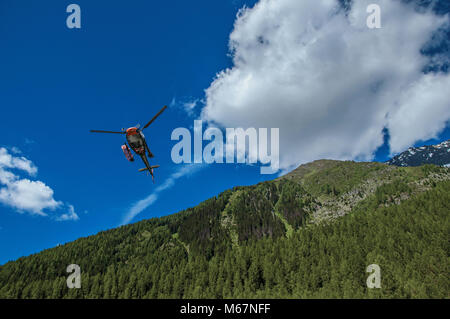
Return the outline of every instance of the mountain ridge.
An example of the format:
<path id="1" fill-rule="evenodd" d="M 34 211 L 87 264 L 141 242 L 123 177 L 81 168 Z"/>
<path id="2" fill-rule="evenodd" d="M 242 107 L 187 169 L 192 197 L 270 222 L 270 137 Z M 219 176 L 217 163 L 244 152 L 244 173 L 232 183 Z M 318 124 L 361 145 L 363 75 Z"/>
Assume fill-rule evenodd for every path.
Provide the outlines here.
<path id="1" fill-rule="evenodd" d="M 195 206 L 175 214 L 143 221 L 98 233 L 0 266 L 0 298 L 146 298 L 317 297 L 403 297 L 446 296 L 448 281 L 442 277 L 448 268 L 445 256 L 447 246 L 450 176 L 449 168 L 430 165 L 415 167 L 402 167 L 373 162 L 319 160 L 301 166 L 282 177 L 255 185 L 234 187 Z M 379 292 L 365 289 L 364 271 L 368 261 L 382 263 L 390 275 L 385 284 L 392 287 L 388 290 Z M 67 289 L 65 282 L 67 264 L 80 264 L 82 271 L 82 290 Z M 413 266 L 424 256 L 433 261 L 433 267 L 440 267 L 440 271 L 420 284 L 425 265 Z M 410 277 L 402 275 L 403 264 L 410 265 Z M 366 238 L 368 232 L 374 237 L 372 242 Z"/>
<path id="2" fill-rule="evenodd" d="M 395 156 L 386 162 L 387 164 L 399 166 L 417 166 L 425 164 L 433 164 L 443 166 L 450 166 L 450 140 L 446 140 L 438 144 L 432 145 L 426 145 L 419 147 L 410 147 L 405 151 Z"/>

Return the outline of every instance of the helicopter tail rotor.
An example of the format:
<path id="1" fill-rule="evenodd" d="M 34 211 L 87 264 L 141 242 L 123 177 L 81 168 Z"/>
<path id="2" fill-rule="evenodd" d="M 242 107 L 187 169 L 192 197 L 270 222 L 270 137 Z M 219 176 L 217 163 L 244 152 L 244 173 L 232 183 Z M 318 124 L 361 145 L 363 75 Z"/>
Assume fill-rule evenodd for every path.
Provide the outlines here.
<path id="1" fill-rule="evenodd" d="M 148 168 L 142 168 L 138 170 L 139 172 L 148 171 Z M 153 170 L 155 168 L 157 168 L 161 166 L 159 165 L 154 165 L 149 167 Z"/>

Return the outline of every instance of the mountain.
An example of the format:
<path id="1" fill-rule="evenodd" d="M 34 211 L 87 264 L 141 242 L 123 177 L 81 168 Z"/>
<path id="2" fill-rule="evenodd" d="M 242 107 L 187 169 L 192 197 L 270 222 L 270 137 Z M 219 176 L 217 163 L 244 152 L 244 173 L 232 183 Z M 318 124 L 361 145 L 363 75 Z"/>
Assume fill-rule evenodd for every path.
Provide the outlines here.
<path id="1" fill-rule="evenodd" d="M 428 165 L 413 167 L 399 167 L 381 163 L 320 160 L 299 167 L 285 176 L 255 185 L 230 189 L 193 207 L 172 215 L 143 221 L 98 233 L 0 266 L 0 298 L 449 298 L 449 279 L 448 246 L 450 198 L 450 168 Z M 367 274 L 366 267 L 375 263 L 381 267 L 381 289 L 370 289 L 366 287 Z M 81 289 L 68 289 L 66 283 L 68 275 L 66 269 L 69 264 L 78 264 L 81 269 Z"/>
<path id="2" fill-rule="evenodd" d="M 450 140 L 448 140 L 436 145 L 430 145 L 418 147 L 411 147 L 407 150 L 397 155 L 388 161 L 387 160 L 387 164 L 399 166 L 419 166 L 425 164 L 432 164 L 444 166 L 450 166 Z"/>

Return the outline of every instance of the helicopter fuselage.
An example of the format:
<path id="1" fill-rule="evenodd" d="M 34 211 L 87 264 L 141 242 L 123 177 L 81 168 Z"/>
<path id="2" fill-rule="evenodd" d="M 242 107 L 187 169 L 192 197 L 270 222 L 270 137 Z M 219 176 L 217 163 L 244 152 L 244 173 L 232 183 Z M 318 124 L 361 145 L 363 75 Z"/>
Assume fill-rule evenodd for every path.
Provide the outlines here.
<path id="1" fill-rule="evenodd" d="M 126 130 L 126 138 L 129 145 L 137 155 L 145 155 L 145 153 L 148 147 L 147 146 L 146 142 L 145 137 L 142 132 L 135 127 L 131 127 Z"/>

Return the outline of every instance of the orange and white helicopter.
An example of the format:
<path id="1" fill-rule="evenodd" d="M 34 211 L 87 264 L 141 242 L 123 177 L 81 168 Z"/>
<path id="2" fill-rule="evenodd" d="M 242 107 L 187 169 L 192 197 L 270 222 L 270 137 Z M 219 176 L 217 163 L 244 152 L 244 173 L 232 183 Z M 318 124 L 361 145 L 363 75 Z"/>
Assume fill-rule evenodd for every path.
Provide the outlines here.
<path id="1" fill-rule="evenodd" d="M 147 152 L 150 159 L 154 157 L 148 146 L 144 134 L 141 132 L 150 125 L 168 106 L 164 106 L 141 130 L 140 125 L 136 125 L 136 127 L 131 127 L 127 129 L 123 129 L 119 131 L 90 130 L 90 132 L 97 133 L 105 133 L 122 134 L 126 134 L 126 139 L 129 145 L 129 147 L 126 143 L 122 145 L 122 149 L 126 157 L 130 162 L 134 162 L 134 157 L 130 150 L 130 146 L 134 152 L 140 156 L 146 167 L 138 170 L 141 172 L 146 171 L 150 172 L 153 182 L 154 178 L 153 169 L 159 167 L 159 165 L 155 165 L 151 166 L 146 155 Z"/>

